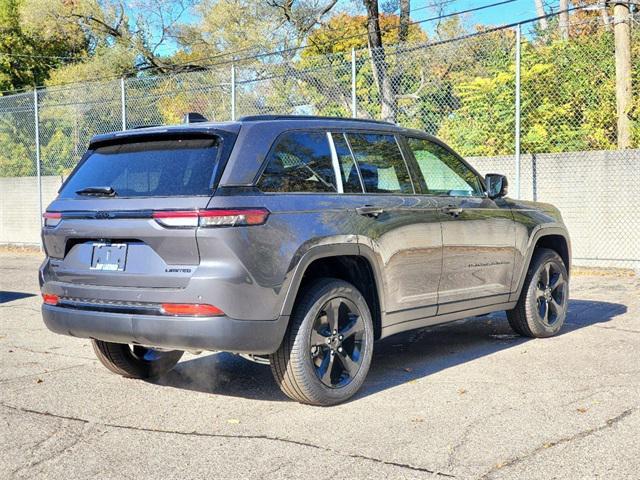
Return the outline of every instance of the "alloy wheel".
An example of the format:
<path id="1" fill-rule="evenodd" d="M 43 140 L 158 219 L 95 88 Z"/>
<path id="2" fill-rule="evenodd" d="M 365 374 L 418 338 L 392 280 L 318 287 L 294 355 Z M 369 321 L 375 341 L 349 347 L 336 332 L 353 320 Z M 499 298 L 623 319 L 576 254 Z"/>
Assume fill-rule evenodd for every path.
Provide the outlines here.
<path id="1" fill-rule="evenodd" d="M 544 324 L 548 326 L 553 326 L 560 319 L 564 316 L 567 305 L 567 280 L 561 268 L 553 262 L 548 262 L 543 265 L 538 274 L 535 292 L 535 296 L 537 305 L 537 314 Z"/>
<path id="2" fill-rule="evenodd" d="M 310 355 L 316 374 L 323 384 L 332 388 L 340 388 L 349 384 L 356 375 L 362 363 L 365 349 L 365 324 L 355 304 L 346 298 L 338 297 L 328 300 L 319 311 L 312 327 L 310 342 Z"/>

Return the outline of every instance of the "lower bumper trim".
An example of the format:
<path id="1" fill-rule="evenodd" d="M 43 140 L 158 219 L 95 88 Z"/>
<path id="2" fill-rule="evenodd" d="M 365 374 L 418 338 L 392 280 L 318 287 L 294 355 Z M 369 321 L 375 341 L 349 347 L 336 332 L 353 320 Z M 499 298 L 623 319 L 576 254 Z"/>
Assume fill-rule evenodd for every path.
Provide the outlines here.
<path id="1" fill-rule="evenodd" d="M 178 350 L 194 350 L 227 351 L 238 353 L 267 354 L 275 352 L 279 348 L 288 323 L 288 316 L 282 316 L 276 320 L 237 320 L 225 316 L 205 317 L 169 317 L 73 309 L 43 304 L 42 311 L 44 322 L 49 329 L 56 333 L 83 338 L 89 338 L 117 343 L 145 345 Z"/>

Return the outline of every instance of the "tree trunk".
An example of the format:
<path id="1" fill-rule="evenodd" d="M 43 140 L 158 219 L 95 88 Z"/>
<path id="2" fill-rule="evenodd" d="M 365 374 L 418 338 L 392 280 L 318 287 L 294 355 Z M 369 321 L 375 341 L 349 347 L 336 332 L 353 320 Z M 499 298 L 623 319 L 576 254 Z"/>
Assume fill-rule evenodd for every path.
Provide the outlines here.
<path id="1" fill-rule="evenodd" d="M 535 4 L 536 14 L 538 17 L 542 17 L 546 15 L 546 13 L 544 9 L 543 0 L 534 0 Z M 541 30 L 546 30 L 548 26 L 548 23 L 546 18 L 541 18 L 539 21 L 539 25 Z"/>
<path id="2" fill-rule="evenodd" d="M 614 25 L 615 47 L 616 77 L 616 99 L 617 121 L 617 139 L 618 149 L 626 149 L 631 147 L 631 121 L 629 117 L 629 112 L 632 105 L 632 82 L 631 71 L 632 73 L 630 38 L 630 27 L 629 4 L 616 3 L 614 7 Z"/>
<path id="3" fill-rule="evenodd" d="M 399 42 L 403 43 L 407 41 L 409 31 L 410 15 L 410 0 L 400 0 L 400 8 L 399 31 Z"/>
<path id="4" fill-rule="evenodd" d="M 563 40 L 568 40 L 569 36 L 569 13 L 566 11 L 569 7 L 569 0 L 560 0 L 559 5 L 560 12 L 559 15 L 559 27 L 560 35 Z"/>
<path id="5" fill-rule="evenodd" d="M 369 50 L 371 58 L 373 74 L 379 93 L 381 105 L 381 119 L 386 121 L 395 122 L 396 118 L 396 102 L 394 89 L 388 74 L 388 67 L 382 40 L 379 22 L 379 12 L 377 0 L 362 0 L 367 10 L 367 29 Z"/>

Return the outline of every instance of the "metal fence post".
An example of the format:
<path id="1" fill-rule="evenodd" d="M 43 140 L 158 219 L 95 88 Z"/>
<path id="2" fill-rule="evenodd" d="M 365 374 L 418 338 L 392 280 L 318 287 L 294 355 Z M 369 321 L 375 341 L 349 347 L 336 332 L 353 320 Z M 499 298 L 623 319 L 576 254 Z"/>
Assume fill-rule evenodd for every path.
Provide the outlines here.
<path id="1" fill-rule="evenodd" d="M 231 120 L 235 122 L 236 116 L 236 89 L 235 68 L 235 64 L 232 64 L 231 67 Z"/>
<path id="2" fill-rule="evenodd" d="M 357 103 L 356 80 L 356 64 L 355 49 L 356 48 L 352 47 L 351 52 L 351 89 L 352 103 L 351 108 L 352 112 L 352 117 L 357 118 Z"/>
<path id="3" fill-rule="evenodd" d="M 520 170 L 521 164 L 521 110 L 521 80 L 520 76 L 521 70 L 521 24 L 516 25 L 515 72 L 515 156 L 515 187 L 516 198 L 520 200 L 521 194 L 521 174 Z"/>
<path id="4" fill-rule="evenodd" d="M 43 217 L 42 219 L 43 209 L 42 180 L 40 146 L 39 116 L 38 95 L 37 88 L 34 88 L 33 92 L 34 110 L 35 141 L 36 167 L 37 184 L 38 194 L 38 208 L 40 225 L 42 228 Z M 43 246 L 41 240 L 40 244 L 40 248 L 42 251 Z"/>
<path id="5" fill-rule="evenodd" d="M 122 76 L 120 80 L 121 94 L 121 114 L 122 130 L 127 130 L 126 104 L 126 99 L 125 80 Z"/>

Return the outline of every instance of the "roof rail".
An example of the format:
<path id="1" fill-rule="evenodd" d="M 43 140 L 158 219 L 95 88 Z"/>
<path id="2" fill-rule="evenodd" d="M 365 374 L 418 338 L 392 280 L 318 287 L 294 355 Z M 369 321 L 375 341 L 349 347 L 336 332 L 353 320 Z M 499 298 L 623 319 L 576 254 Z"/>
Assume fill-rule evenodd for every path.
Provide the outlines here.
<path id="1" fill-rule="evenodd" d="M 362 122 L 387 125 L 394 125 L 393 123 L 379 120 L 355 118 L 346 117 L 324 116 L 300 115 L 253 115 L 251 116 L 246 116 L 239 118 L 239 121 L 244 122 L 276 120 L 328 120 L 343 121 Z"/>

